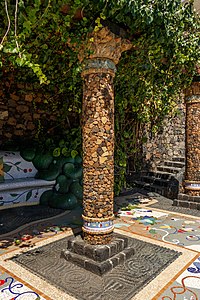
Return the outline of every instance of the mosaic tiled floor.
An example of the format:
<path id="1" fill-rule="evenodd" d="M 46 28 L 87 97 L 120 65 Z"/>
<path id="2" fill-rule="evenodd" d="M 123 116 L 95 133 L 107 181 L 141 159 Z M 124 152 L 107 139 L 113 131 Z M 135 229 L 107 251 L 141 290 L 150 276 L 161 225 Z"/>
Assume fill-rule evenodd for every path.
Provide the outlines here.
<path id="1" fill-rule="evenodd" d="M 197 257 L 191 264 L 191 265 L 184 270 L 164 291 L 160 293 L 156 296 L 155 300 L 175 300 L 173 299 L 180 300 L 196 300 L 200 299 L 200 257 Z"/>
<path id="2" fill-rule="evenodd" d="M 183 217 L 179 215 L 163 212 L 158 211 L 151 209 L 135 208 L 130 211 L 124 211 L 120 212 L 120 218 L 116 222 L 115 227 L 127 231 L 144 235 L 145 236 L 173 244 L 200 252 L 200 219 L 192 219 L 188 217 Z"/>
<path id="3" fill-rule="evenodd" d="M 20 281 L 18 281 L 16 277 L 12 276 L 12 275 L 2 268 L 0 270 L 0 300 L 16 300 L 14 299 L 23 300 L 46 300 L 50 299 L 49 297 L 45 296 L 43 297 L 40 293 L 40 292 L 33 291 L 33 288 L 24 284 Z"/>
<path id="4" fill-rule="evenodd" d="M 154 279 L 152 283 L 153 287 L 150 284 L 140 292 L 133 297 L 132 300 L 200 300 L 200 217 L 180 214 L 180 213 L 153 208 L 157 201 L 153 198 L 143 195 L 137 193 L 126 197 L 116 199 L 115 211 L 117 216 L 115 220 L 115 228 L 118 229 L 126 235 L 133 236 L 139 239 L 147 240 L 152 243 L 164 245 L 171 247 L 177 251 L 186 251 L 188 258 L 182 261 L 178 258 L 179 264 L 174 262 L 173 273 L 173 277 L 171 272 L 163 278 L 163 284 L 162 289 L 160 283 L 160 277 Z M 81 212 L 78 212 L 74 215 L 69 213 L 69 219 L 66 214 L 56 220 L 56 217 L 51 220 L 40 222 L 34 225 L 34 230 L 42 231 L 40 235 L 33 236 L 29 246 L 20 248 L 18 245 L 13 244 L 13 235 L 0 237 L 0 242 L 7 238 L 8 243 L 10 237 L 10 245 L 0 248 L 0 263 L 4 268 L 0 275 L 0 299 L 11 300 L 17 299 L 18 300 L 45 300 L 61 300 L 76 299 L 66 294 L 62 297 L 51 293 L 44 292 L 48 290 L 42 289 L 36 290 L 32 280 L 28 280 L 18 273 L 18 268 L 14 265 L 10 270 L 10 265 L 5 260 L 7 253 L 10 257 L 17 252 L 25 252 L 33 246 L 41 244 L 43 240 L 46 244 L 56 237 L 58 240 L 65 236 L 70 228 L 81 227 L 81 219 L 80 221 Z M 17 237 L 27 234 L 31 234 L 33 227 L 31 224 L 19 229 Z M 148 296 L 148 286 L 151 286 L 151 297 Z M 12 291 L 8 290 L 9 284 L 11 287 Z M 11 277 L 7 281 L 4 279 Z M 66 229 L 61 230 L 62 226 Z M 12 294 L 13 290 L 16 294 Z M 29 293 L 22 294 L 29 291 Z M 78 298 L 81 300 L 85 298 Z"/>

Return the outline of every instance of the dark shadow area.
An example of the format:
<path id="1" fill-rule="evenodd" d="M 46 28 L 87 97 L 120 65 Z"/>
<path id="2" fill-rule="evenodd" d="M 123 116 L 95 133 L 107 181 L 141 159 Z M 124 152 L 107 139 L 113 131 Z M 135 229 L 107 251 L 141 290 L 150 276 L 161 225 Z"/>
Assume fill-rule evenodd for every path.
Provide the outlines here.
<path id="1" fill-rule="evenodd" d="M 1 210 L 0 211 L 0 235 L 8 233 L 26 224 L 28 224 L 35 221 L 56 216 L 64 212 L 64 210 L 60 209 L 51 208 L 46 206 L 36 205 L 32 205 L 30 206 L 26 206 L 14 207 Z"/>

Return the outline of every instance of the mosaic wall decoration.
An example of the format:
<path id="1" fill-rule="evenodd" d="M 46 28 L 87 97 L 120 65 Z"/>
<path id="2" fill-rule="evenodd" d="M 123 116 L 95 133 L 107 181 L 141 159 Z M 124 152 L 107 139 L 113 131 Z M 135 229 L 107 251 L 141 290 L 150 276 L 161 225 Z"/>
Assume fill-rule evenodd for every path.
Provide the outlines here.
<path id="1" fill-rule="evenodd" d="M 29 162 L 25 160 L 21 157 L 20 152 L 18 152 L 0 151 L 0 157 L 3 157 L 3 161 L 4 175 L 5 180 L 13 180 L 21 178 L 35 177 L 37 170 L 34 166 L 32 162 Z"/>
<path id="2" fill-rule="evenodd" d="M 27 184 L 27 189 L 23 190 L 15 189 L 17 190 L 11 191 L 0 192 L 0 206 L 7 205 L 13 205 L 21 203 L 28 203 L 32 202 L 35 203 L 39 203 L 40 198 L 42 194 L 46 191 L 47 191 L 47 188 L 43 187 L 45 188 L 39 187 L 41 188 L 28 188 L 28 181 Z"/>
<path id="3" fill-rule="evenodd" d="M 4 180 L 0 185 L 0 206 L 11 206 L 20 203 L 33 202 L 55 208 L 66 209 L 72 209 L 81 204 L 83 195 L 82 180 L 82 158 L 78 154 L 75 158 L 62 156 L 54 158 L 52 153 L 42 152 L 33 147 L 34 148 L 26 148 L 20 151 L 0 151 L 0 158 L 2 155 L 3 161 L 3 170 L 4 178 L 0 177 L 0 181 Z"/>
<path id="4" fill-rule="evenodd" d="M 3 164 L 3 158 L 0 154 L 0 182 L 3 182 L 4 181 L 4 177 Z"/>

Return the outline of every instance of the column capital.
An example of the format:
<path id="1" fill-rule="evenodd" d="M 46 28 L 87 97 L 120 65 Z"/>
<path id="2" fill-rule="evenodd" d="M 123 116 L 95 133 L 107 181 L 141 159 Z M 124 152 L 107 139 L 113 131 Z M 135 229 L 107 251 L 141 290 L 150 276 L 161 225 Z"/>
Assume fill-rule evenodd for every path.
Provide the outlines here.
<path id="1" fill-rule="evenodd" d="M 106 61 L 107 60 L 114 62 L 115 66 L 119 62 L 122 52 L 129 50 L 133 47 L 132 43 L 128 40 L 120 37 L 111 32 L 107 27 L 103 27 L 97 31 L 93 31 L 88 38 L 88 40 L 86 44 L 82 45 L 82 48 L 79 53 L 78 57 L 80 62 L 82 62 L 86 59 L 91 59 L 93 60 L 98 59 L 98 61 L 102 60 Z"/>
<path id="2" fill-rule="evenodd" d="M 187 89 L 185 91 L 185 97 L 186 101 L 190 99 L 192 96 L 196 95 L 200 95 L 200 82 L 196 81 L 197 82 L 192 82 L 191 86 Z"/>

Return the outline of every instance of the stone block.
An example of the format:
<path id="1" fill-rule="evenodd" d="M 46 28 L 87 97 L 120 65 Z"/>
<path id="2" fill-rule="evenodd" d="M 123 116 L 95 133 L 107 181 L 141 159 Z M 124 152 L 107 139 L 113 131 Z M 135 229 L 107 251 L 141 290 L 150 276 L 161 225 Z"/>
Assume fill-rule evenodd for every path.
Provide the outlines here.
<path id="1" fill-rule="evenodd" d="M 7 124 L 12 125 L 16 125 L 16 123 L 17 123 L 15 118 L 14 117 L 10 117 L 7 121 Z"/>
<path id="2" fill-rule="evenodd" d="M 85 255 L 85 243 L 82 241 L 74 241 L 73 246 L 72 248 L 74 252 L 81 255 Z"/>
<path id="3" fill-rule="evenodd" d="M 118 259 L 118 265 L 123 264 L 125 262 L 126 258 L 126 256 L 124 252 L 121 252 L 116 255 L 116 256 Z"/>
<path id="4" fill-rule="evenodd" d="M 74 253 L 70 253 L 68 256 L 68 260 L 69 260 L 73 263 L 83 268 L 85 267 L 85 260 L 83 256 L 72 254 Z"/>
<path id="5" fill-rule="evenodd" d="M 85 256 L 91 259 L 94 259 L 95 255 L 95 247 L 92 245 L 86 244 L 85 247 Z"/>
<path id="6" fill-rule="evenodd" d="M 179 194 L 178 197 L 179 200 L 182 200 L 187 201 L 189 198 L 189 196 L 185 194 Z"/>
<path id="7" fill-rule="evenodd" d="M 173 202 L 173 206 L 178 206 L 179 201 L 176 199 L 174 199 Z"/>
<path id="8" fill-rule="evenodd" d="M 134 249 L 129 247 L 124 249 L 124 247 L 128 245 L 128 238 L 119 236 L 117 234 L 117 238 L 115 235 L 115 240 L 109 244 L 105 245 L 91 245 L 86 243 L 82 240 L 81 236 L 71 237 L 68 241 L 68 250 L 62 252 L 62 256 L 66 259 L 77 265 L 82 267 L 100 276 L 108 272 L 120 264 L 122 264 L 134 254 Z"/>
<path id="9" fill-rule="evenodd" d="M 11 99 L 12 99 L 16 101 L 17 101 L 21 98 L 15 94 L 12 94 L 10 95 Z"/>
<path id="10" fill-rule="evenodd" d="M 1 111 L 0 114 L 0 120 L 3 120 L 7 118 L 8 116 L 8 111 L 7 110 L 5 111 Z"/>
<path id="11" fill-rule="evenodd" d="M 180 199 L 179 204 L 179 206 L 186 208 L 189 208 L 189 202 L 185 201 L 181 201 Z"/>
<path id="12" fill-rule="evenodd" d="M 95 250 L 94 257 L 94 258 L 96 261 L 101 262 L 107 260 L 109 257 L 109 247 L 107 247 L 97 246 Z"/>
<path id="13" fill-rule="evenodd" d="M 67 247 L 68 249 L 72 249 L 75 241 L 74 237 L 71 237 L 68 241 Z"/>
<path id="14" fill-rule="evenodd" d="M 124 249 L 122 253 L 126 254 L 125 255 L 126 260 L 127 260 L 132 257 L 133 254 L 134 256 L 134 252 L 135 253 L 133 248 L 127 248 L 125 249 Z"/>
<path id="15" fill-rule="evenodd" d="M 109 249 L 110 257 L 111 257 L 117 254 L 118 253 L 117 244 L 118 243 L 113 242 L 109 245 Z"/>
<path id="16" fill-rule="evenodd" d="M 28 112 L 29 110 L 28 106 L 24 105 L 18 105 L 16 108 L 16 110 L 20 113 Z"/>
<path id="17" fill-rule="evenodd" d="M 113 256 L 115 257 L 110 258 L 111 264 L 112 262 L 113 268 L 114 268 L 119 265 L 119 258 L 117 256 Z"/>
<path id="18" fill-rule="evenodd" d="M 101 276 L 102 275 L 112 270 L 113 266 L 112 268 L 112 263 L 108 260 L 104 262 L 100 263 L 98 263 L 91 261 L 87 261 L 86 259 L 85 264 L 85 269 L 94 273 Z"/>
<path id="19" fill-rule="evenodd" d="M 197 209 L 197 203 L 191 202 L 189 204 L 189 208 L 192 209 Z"/>
<path id="20" fill-rule="evenodd" d="M 31 102 L 33 99 L 33 95 L 31 94 L 26 94 L 25 97 L 25 101 Z"/>

